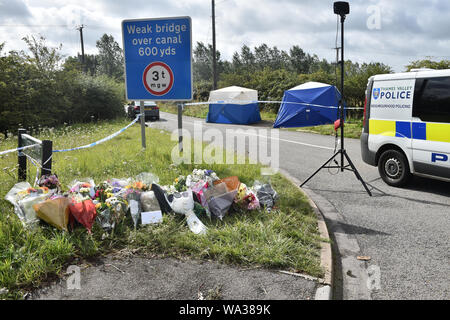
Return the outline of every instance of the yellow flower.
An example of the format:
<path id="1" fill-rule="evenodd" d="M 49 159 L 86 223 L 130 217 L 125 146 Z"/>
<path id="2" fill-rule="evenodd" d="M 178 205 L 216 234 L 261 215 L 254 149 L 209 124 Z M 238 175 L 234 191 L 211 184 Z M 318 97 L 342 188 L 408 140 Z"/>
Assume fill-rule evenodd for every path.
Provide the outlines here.
<path id="1" fill-rule="evenodd" d="M 178 183 L 179 179 L 177 178 L 176 177 L 175 182 Z"/>
<path id="2" fill-rule="evenodd" d="M 101 203 L 97 203 L 95 206 L 97 210 L 98 209 L 101 207 Z"/>
<path id="3" fill-rule="evenodd" d="M 114 196 L 114 194 L 110 193 L 108 193 L 106 194 L 107 198 L 110 198 Z"/>

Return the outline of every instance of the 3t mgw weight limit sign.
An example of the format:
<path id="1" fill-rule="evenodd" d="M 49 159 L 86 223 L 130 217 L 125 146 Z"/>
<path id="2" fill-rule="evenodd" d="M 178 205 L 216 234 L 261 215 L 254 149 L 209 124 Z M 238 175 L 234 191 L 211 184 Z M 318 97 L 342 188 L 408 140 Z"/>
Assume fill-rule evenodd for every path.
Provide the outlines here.
<path id="1" fill-rule="evenodd" d="M 160 62 L 154 62 L 149 65 L 145 68 L 143 75 L 143 83 L 146 89 L 152 94 L 158 96 L 162 96 L 171 90 L 174 82 L 174 76 L 172 71 L 169 66 L 164 63 Z"/>

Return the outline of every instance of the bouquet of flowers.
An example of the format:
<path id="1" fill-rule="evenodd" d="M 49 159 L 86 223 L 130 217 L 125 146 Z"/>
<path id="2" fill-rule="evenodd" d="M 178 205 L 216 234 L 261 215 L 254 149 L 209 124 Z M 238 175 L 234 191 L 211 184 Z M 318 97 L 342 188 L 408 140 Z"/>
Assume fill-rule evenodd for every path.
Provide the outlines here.
<path id="1" fill-rule="evenodd" d="M 34 188 L 26 182 L 22 182 L 15 185 L 8 193 L 4 198 L 9 201 L 13 204 L 15 208 L 15 212 L 24 224 L 32 224 L 38 220 L 33 205 L 44 201 L 50 197 L 54 193 L 46 187 L 38 187 Z"/>
<path id="2" fill-rule="evenodd" d="M 95 185 L 93 180 L 91 179 L 86 179 L 86 181 L 80 181 L 74 180 L 70 186 L 69 187 L 69 192 L 72 193 L 78 193 L 86 197 L 94 198 L 95 196 Z"/>
<path id="3" fill-rule="evenodd" d="M 51 174 L 49 175 L 45 175 L 41 176 L 37 183 L 40 187 L 45 187 L 51 189 L 56 189 L 58 193 L 61 189 L 61 185 L 56 174 Z"/>
<path id="4" fill-rule="evenodd" d="M 186 184 L 187 188 L 190 188 L 200 181 L 202 180 L 209 183 L 212 186 L 214 181 L 219 180 L 219 178 L 215 172 L 211 170 L 201 169 L 194 169 L 192 173 L 192 174 L 187 176 L 185 184 Z"/>
<path id="5" fill-rule="evenodd" d="M 245 209 L 250 210 L 260 209 L 260 204 L 256 194 L 243 183 L 240 183 L 238 191 L 234 200 L 234 202 Z"/>
<path id="6" fill-rule="evenodd" d="M 137 227 L 138 222 L 142 209 L 140 201 L 141 192 L 140 191 L 135 189 L 129 188 L 126 193 L 126 198 L 128 202 L 129 205 L 128 205 L 130 212 L 135 228 Z"/>
<path id="7" fill-rule="evenodd" d="M 43 202 L 37 203 L 33 205 L 34 210 L 35 210 L 38 217 L 53 226 L 60 230 L 68 231 L 67 227 L 69 219 L 70 210 L 69 209 L 69 199 L 65 197 L 59 197 L 54 199 L 49 199 Z"/>
<path id="8" fill-rule="evenodd" d="M 92 200 L 83 196 L 77 194 L 72 196 L 69 207 L 72 217 L 86 228 L 90 234 L 97 213 L 96 208 Z M 73 227 L 73 222 L 72 225 Z"/>
<path id="9" fill-rule="evenodd" d="M 177 192 L 187 191 L 186 182 L 186 178 L 184 176 L 180 175 L 179 177 L 174 180 L 174 186 Z"/>

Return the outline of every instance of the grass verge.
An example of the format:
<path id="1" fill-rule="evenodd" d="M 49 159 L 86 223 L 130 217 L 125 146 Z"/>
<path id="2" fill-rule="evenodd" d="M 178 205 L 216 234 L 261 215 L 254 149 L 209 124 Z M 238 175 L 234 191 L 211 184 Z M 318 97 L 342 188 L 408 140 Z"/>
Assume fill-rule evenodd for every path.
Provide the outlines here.
<path id="1" fill-rule="evenodd" d="M 165 215 L 161 224 L 153 226 L 145 226 L 134 230 L 130 216 L 117 226 L 113 235 L 106 236 L 98 225 L 94 225 L 92 236 L 80 228 L 71 233 L 60 232 L 42 223 L 35 231 L 24 228 L 4 196 L 17 181 L 17 154 L 13 153 L 0 157 L 0 207 L 0 289 L 5 288 L 9 291 L 0 297 L 11 299 L 21 298 L 25 292 L 37 287 L 50 278 L 61 274 L 75 258 L 85 259 L 125 248 L 134 249 L 142 253 L 158 254 L 176 257 L 189 257 L 203 259 L 211 259 L 224 263 L 275 268 L 307 273 L 313 276 L 321 276 L 320 259 L 320 239 L 315 215 L 301 192 L 279 174 L 271 177 L 271 183 L 280 196 L 276 211 L 231 212 L 223 221 L 199 217 L 208 228 L 207 236 L 198 236 L 190 232 L 183 217 L 175 214 Z M 195 165 L 191 164 L 172 165 L 171 154 L 178 141 L 172 141 L 170 133 L 146 127 L 147 149 L 141 150 L 140 125 L 134 125 L 116 138 L 93 148 L 53 154 L 53 172 L 57 173 L 62 184 L 66 186 L 74 179 L 90 177 L 97 183 L 110 178 L 132 177 L 142 172 L 153 172 L 159 176 L 161 185 L 171 184 L 177 176 L 190 174 L 195 167 L 213 169 L 222 178 L 236 174 L 243 183 L 251 186 L 255 179 L 260 179 L 260 165 L 244 164 L 240 165 L 212 164 Z M 52 140 L 54 149 L 68 148 L 87 144 L 100 139 L 125 126 L 129 120 L 115 121 L 45 130 L 37 137 Z M 14 148 L 18 142 L 16 136 L 0 141 L 0 150 Z M 28 164 L 28 182 L 33 183 L 36 169 Z"/>

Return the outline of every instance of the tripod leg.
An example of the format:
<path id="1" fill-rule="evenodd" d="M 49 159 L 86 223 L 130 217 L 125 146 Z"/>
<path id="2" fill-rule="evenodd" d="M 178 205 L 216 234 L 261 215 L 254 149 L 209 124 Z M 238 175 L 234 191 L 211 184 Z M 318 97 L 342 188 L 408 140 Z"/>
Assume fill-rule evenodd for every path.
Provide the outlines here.
<path id="1" fill-rule="evenodd" d="M 368 196 L 372 196 L 372 194 L 368 188 L 366 184 L 360 175 L 358 171 L 354 165 L 353 164 L 350 158 L 347 154 L 345 150 L 343 150 L 343 154 L 347 160 L 356 176 L 359 181 L 360 179 L 360 181 L 368 194 L 370 195 Z"/>
<path id="2" fill-rule="evenodd" d="M 318 169 L 306 180 L 299 186 L 301 187 L 305 184 L 312 178 L 323 168 L 337 156 L 341 151 L 340 150 L 336 153 L 328 160 Z"/>

